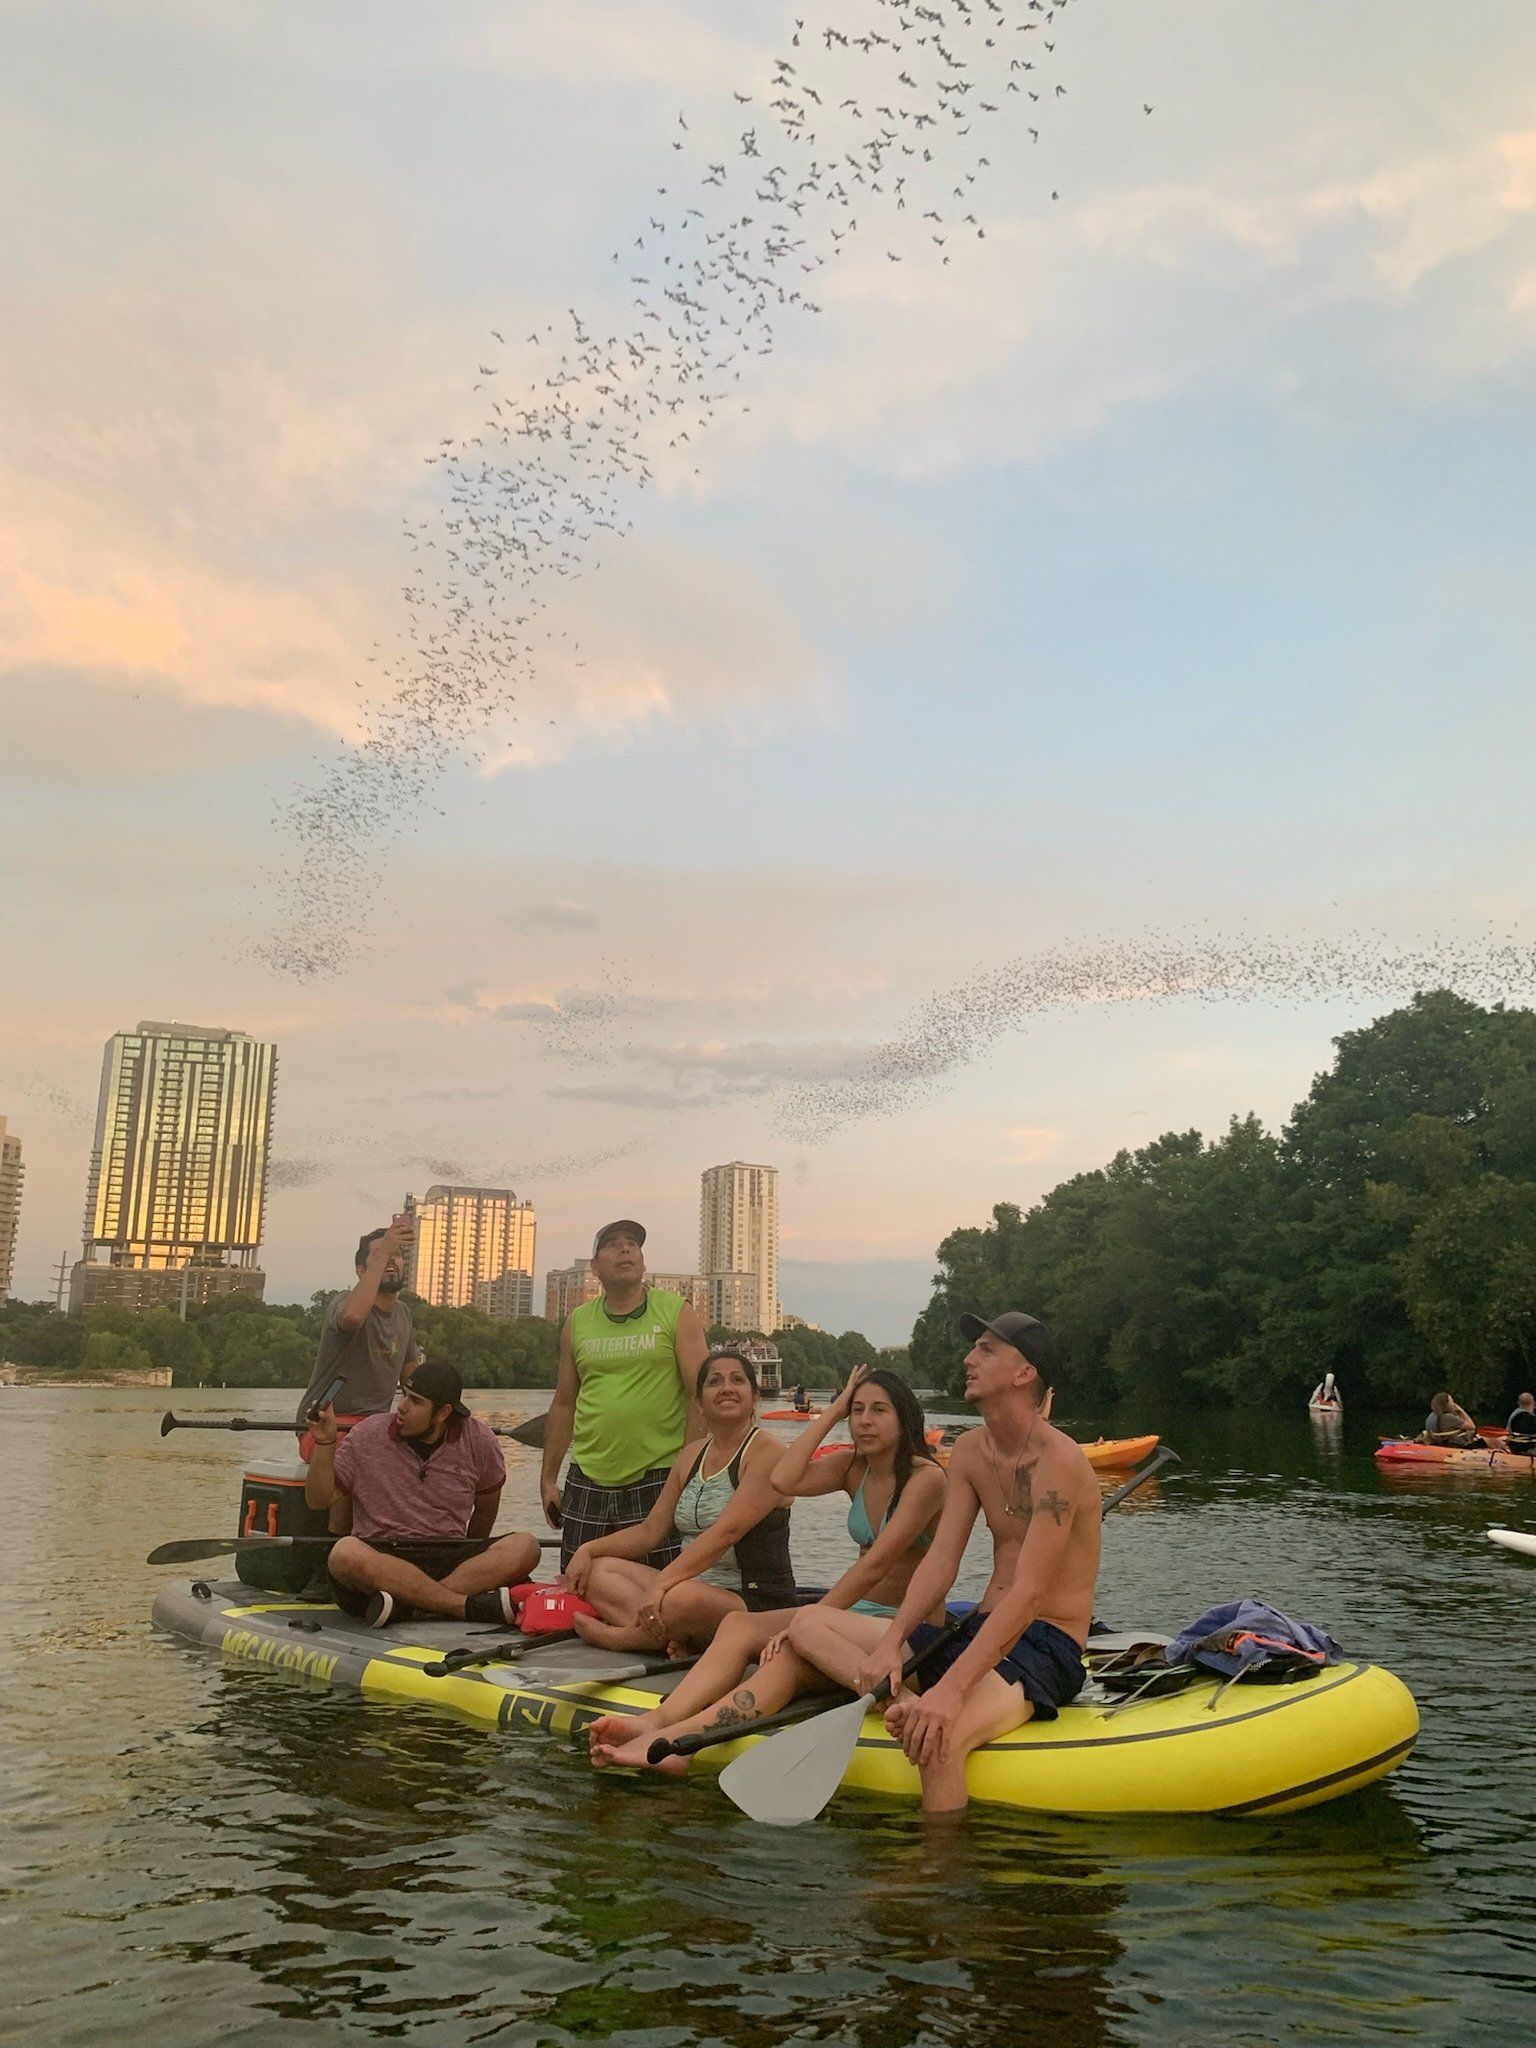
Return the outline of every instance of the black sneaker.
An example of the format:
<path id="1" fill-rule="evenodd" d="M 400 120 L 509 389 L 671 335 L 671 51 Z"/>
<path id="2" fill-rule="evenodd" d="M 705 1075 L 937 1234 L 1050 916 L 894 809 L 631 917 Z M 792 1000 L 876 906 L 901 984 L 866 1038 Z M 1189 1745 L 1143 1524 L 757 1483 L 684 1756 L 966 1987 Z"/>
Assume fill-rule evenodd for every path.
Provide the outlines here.
<path id="1" fill-rule="evenodd" d="M 465 1621 L 513 1626 L 517 1623 L 519 1609 L 512 1599 L 509 1587 L 501 1587 L 471 1594 L 465 1598 Z"/>
<path id="2" fill-rule="evenodd" d="M 410 1621 L 414 1618 L 414 1610 L 402 1599 L 386 1591 L 379 1591 L 372 1595 L 365 1610 L 364 1619 L 369 1627 L 377 1629 Z"/>

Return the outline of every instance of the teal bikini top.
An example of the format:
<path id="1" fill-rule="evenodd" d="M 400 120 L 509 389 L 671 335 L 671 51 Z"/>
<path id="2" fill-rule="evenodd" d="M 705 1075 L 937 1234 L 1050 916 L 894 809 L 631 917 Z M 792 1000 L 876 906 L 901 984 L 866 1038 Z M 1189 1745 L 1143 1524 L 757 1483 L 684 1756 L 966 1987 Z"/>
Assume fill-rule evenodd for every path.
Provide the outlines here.
<path id="1" fill-rule="evenodd" d="M 868 1474 L 867 1467 L 851 1503 L 847 1519 L 847 1534 L 861 1550 L 869 1548 L 875 1541 L 878 1533 L 871 1523 L 864 1497 Z M 924 1532 L 915 1539 L 914 1548 L 925 1549 L 932 1543 L 931 1533 Z M 880 1524 L 881 1531 L 887 1524 L 891 1510 L 888 1506 Z"/>

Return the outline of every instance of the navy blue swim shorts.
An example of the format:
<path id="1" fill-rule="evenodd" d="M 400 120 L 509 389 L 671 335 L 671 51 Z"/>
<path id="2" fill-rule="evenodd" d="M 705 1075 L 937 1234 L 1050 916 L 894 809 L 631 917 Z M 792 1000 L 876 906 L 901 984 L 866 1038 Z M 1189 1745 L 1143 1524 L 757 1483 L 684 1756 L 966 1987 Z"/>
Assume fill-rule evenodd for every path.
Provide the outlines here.
<path id="1" fill-rule="evenodd" d="M 1059 1707 L 1069 1703 L 1083 1687 L 1086 1675 L 1081 1648 L 1070 1636 L 1049 1622 L 1034 1621 L 994 1668 L 1005 1681 L 1019 1684 L 1034 1708 L 1034 1719 L 1056 1719 Z M 969 1615 L 961 1629 L 916 1674 L 924 1688 L 931 1688 L 967 1649 L 987 1617 L 978 1610 Z M 936 1624 L 921 1623 L 911 1632 L 910 1641 L 914 1653 L 923 1649 L 943 1632 Z"/>

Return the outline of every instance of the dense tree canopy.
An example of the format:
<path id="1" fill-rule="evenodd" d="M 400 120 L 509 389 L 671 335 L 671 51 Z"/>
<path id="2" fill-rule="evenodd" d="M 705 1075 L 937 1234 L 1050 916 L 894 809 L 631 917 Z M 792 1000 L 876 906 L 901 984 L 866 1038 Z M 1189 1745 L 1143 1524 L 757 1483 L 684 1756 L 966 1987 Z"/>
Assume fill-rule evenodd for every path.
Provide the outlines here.
<path id="1" fill-rule="evenodd" d="M 855 1365 L 866 1362 L 888 1367 L 908 1377 L 908 1357 L 905 1347 L 878 1347 L 856 1330 L 835 1335 L 825 1331 L 796 1327 L 775 1332 L 771 1340 L 781 1356 L 781 1384 L 787 1389 L 801 1382 L 809 1388 L 836 1388 Z M 732 1331 L 717 1325 L 706 1332 L 711 1344 L 742 1340 L 765 1341 L 761 1332 Z"/>
<path id="2" fill-rule="evenodd" d="M 307 1304 L 270 1304 L 245 1295 L 232 1295 L 190 1311 L 185 1323 L 171 1310 L 100 1310 L 83 1318 L 64 1316 L 51 1306 L 9 1301 L 0 1306 L 0 1357 L 49 1375 L 96 1374 L 170 1366 L 175 1385 L 215 1384 L 232 1387 L 305 1386 L 313 1369 L 328 1292 L 320 1292 Z M 540 1318 L 496 1321 L 473 1309 L 441 1310 L 412 1299 L 413 1320 L 424 1353 L 457 1365 L 467 1385 L 479 1387 L 553 1387 L 558 1359 L 558 1331 Z"/>
<path id="3" fill-rule="evenodd" d="M 49 1305 L 9 1301 L 0 1306 L 0 1357 L 51 1375 L 95 1375 L 170 1366 L 176 1386 L 210 1384 L 232 1387 L 304 1386 L 311 1375 L 330 1290 L 316 1293 L 308 1304 L 276 1304 L 237 1294 L 191 1310 L 185 1323 L 172 1310 L 99 1310 L 84 1318 L 65 1316 Z M 559 1365 L 559 1329 L 540 1317 L 498 1321 L 473 1308 L 441 1309 L 407 1295 L 423 1354 L 453 1363 L 469 1387 L 553 1388 Z M 906 1351 L 880 1350 L 858 1332 L 828 1333 L 796 1329 L 778 1334 L 787 1385 L 802 1377 L 808 1386 L 829 1387 L 839 1383 L 852 1365 L 867 1359 L 905 1369 Z M 733 1333 L 711 1331 L 717 1341 Z"/>
<path id="4" fill-rule="evenodd" d="M 1362 1403 L 1421 1406 L 1439 1383 L 1491 1414 L 1536 1376 L 1536 1013 L 1501 1006 L 1485 1009 L 1441 990 L 1336 1040 L 1336 1058 L 1275 1138 L 1251 1116 L 1234 1119 L 1221 1139 L 1174 1132 L 1061 1184 L 1028 1212 L 1000 1203 L 987 1227 L 958 1229 L 941 1244 L 934 1293 L 912 1333 L 912 1372 L 920 1382 L 959 1388 L 965 1351 L 957 1316 L 1025 1306 L 1051 1326 L 1074 1394 L 1095 1401 L 1142 1393 L 1157 1399 L 1295 1399 L 1331 1370 Z"/>

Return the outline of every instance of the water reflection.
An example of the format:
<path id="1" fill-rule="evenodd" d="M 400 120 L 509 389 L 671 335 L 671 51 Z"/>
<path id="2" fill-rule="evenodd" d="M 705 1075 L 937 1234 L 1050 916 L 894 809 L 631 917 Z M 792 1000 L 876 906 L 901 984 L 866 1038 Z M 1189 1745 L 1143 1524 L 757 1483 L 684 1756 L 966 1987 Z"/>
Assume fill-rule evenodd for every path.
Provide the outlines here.
<path id="1" fill-rule="evenodd" d="M 1360 1798 L 1269 1822 L 1062 1823 L 982 1811 L 941 1848 L 910 1809 L 871 1800 L 840 1801 L 811 1830 L 754 1830 L 704 1777 L 681 1784 L 598 1781 L 578 1756 L 538 1735 L 497 1739 L 446 1718 L 320 1693 L 153 1639 L 144 1624 L 156 1578 L 141 1562 L 154 1541 L 228 1525 L 244 1446 L 238 1437 L 158 1441 L 155 1397 L 8 1394 L 0 1499 L 39 1569 L 0 1577 L 0 1681 L 7 1697 L 7 1996 L 14 2023 L 37 2041 L 95 2043 L 138 2031 L 171 2048 L 265 2037 L 276 2018 L 336 2040 L 587 2042 L 678 2048 L 713 2042 L 1184 2044 L 1192 2040 L 1506 2041 L 1536 1973 L 1535 1798 L 1526 1783 L 1530 1566 L 1486 1544 L 1487 1523 L 1517 1517 L 1508 1482 L 1429 1474 L 1399 1486 L 1374 1466 L 1375 1420 L 1354 1414 L 1323 1444 L 1296 1414 L 1084 1417 L 1083 1435 L 1159 1427 L 1183 1458 L 1139 1506 L 1106 1521 L 1102 1614 L 1169 1630 L 1236 1592 L 1261 1593 L 1399 1670 L 1421 1701 L 1426 1731 L 1409 1768 Z M 797 1555 L 840 1569 L 847 1541 L 835 1512 L 797 1524 Z M 531 1507 L 537 1462 L 514 1466 L 508 1515 Z"/>

